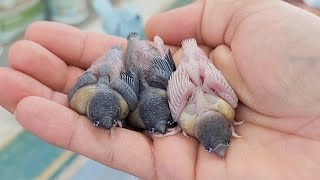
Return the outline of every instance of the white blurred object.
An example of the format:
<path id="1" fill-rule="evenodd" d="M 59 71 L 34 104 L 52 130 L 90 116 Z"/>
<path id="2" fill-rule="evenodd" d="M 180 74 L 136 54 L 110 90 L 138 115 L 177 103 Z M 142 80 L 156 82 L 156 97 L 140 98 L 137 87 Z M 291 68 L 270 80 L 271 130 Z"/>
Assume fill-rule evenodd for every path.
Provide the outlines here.
<path id="1" fill-rule="evenodd" d="M 3 9 L 7 9 L 12 8 L 17 4 L 18 0 L 1 0 L 0 3 L 0 9 L 3 8 Z"/>
<path id="2" fill-rule="evenodd" d="M 78 24 L 86 20 L 89 15 L 89 11 L 88 4 L 87 0 L 45 0 L 48 4 L 50 20 L 68 24 L 73 25 Z"/>
<path id="3" fill-rule="evenodd" d="M 320 0 L 303 0 L 305 4 L 306 4 L 311 7 L 318 8 L 320 8 Z"/>
<path id="4" fill-rule="evenodd" d="M 3 46 L 0 44 L 0 56 L 1 56 L 4 50 Z"/>
<path id="5" fill-rule="evenodd" d="M 9 43 L 11 41 L 24 31 L 27 26 L 34 21 L 41 20 L 45 19 L 44 8 L 43 3 L 39 0 L 0 0 L 0 43 L 5 44 Z"/>
<path id="6" fill-rule="evenodd" d="M 0 150 L 1 150 L 7 145 L 16 137 L 20 134 L 23 130 L 22 126 L 16 121 L 14 115 L 13 115 L 1 106 L 0 107 Z"/>

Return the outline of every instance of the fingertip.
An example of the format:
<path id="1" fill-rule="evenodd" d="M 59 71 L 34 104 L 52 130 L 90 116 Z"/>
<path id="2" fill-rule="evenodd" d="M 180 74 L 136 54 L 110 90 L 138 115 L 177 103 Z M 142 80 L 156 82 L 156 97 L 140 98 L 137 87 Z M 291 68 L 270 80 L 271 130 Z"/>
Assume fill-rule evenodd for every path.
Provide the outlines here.
<path id="1" fill-rule="evenodd" d="M 28 96 L 22 99 L 18 102 L 14 113 L 19 121 L 24 122 L 29 119 L 31 119 L 36 116 L 38 117 L 40 116 L 36 114 L 40 114 L 43 113 L 45 109 L 49 106 L 54 106 L 54 104 L 58 104 L 51 101 L 45 98 L 40 97 L 36 96 Z"/>
<path id="2" fill-rule="evenodd" d="M 27 96 L 34 95 L 45 97 L 49 97 L 49 94 L 50 96 L 52 90 L 49 88 L 40 83 L 31 77 L 23 73 L 10 68 L 2 68 L 0 74 L 0 94 L 4 94 L 4 96 L 0 96 L 0 105 L 6 109 L 11 112 L 14 111 L 15 108 L 18 102 L 22 99 Z"/>
<path id="3" fill-rule="evenodd" d="M 45 24 L 47 22 L 41 21 L 37 21 L 32 23 L 26 28 L 24 36 L 24 39 L 31 39 L 31 37 L 35 34 L 34 31 L 38 31 L 38 27 L 39 28 Z"/>
<path id="4" fill-rule="evenodd" d="M 25 34 L 25 39 L 32 41 L 40 45 L 62 60 L 67 64 L 86 69 L 98 58 L 104 54 L 110 47 L 116 44 L 126 47 L 126 39 L 98 33 L 81 31 L 81 30 L 75 27 L 60 23 L 52 22 L 41 21 L 33 23 L 29 26 Z"/>
<path id="5" fill-rule="evenodd" d="M 23 46 L 25 40 L 21 40 L 19 41 L 14 42 L 9 48 L 8 51 L 8 60 L 9 66 L 12 66 L 12 59 L 16 59 L 17 55 L 21 52 L 20 50 L 22 45 Z"/>
<path id="6" fill-rule="evenodd" d="M 15 42 L 9 47 L 8 53 L 8 57 L 9 65 L 12 65 L 14 59 L 15 60 L 20 60 L 24 57 L 26 53 L 30 53 L 30 49 L 32 49 L 32 47 L 35 43 L 31 41 L 27 40 L 19 40 Z M 31 47 L 30 45 L 31 43 L 32 45 Z M 22 55 L 24 56 L 21 56 Z"/>
<path id="7" fill-rule="evenodd" d="M 79 115 L 73 111 L 59 104 L 44 98 L 35 96 L 29 96 L 24 98 L 17 104 L 16 109 L 14 113 L 17 121 L 27 130 L 31 132 L 42 139 L 54 145 L 61 147 L 68 146 L 68 137 L 72 136 L 72 132 L 74 128 L 74 122 L 72 121 L 78 120 Z"/>
<path id="8" fill-rule="evenodd" d="M 25 33 L 25 40 L 29 40 L 41 45 L 41 46 L 50 51 L 57 56 L 62 59 L 68 64 L 76 64 L 80 61 L 82 56 L 85 49 L 86 38 L 86 34 L 79 29 L 75 27 L 60 23 L 55 22 L 39 21 L 40 22 L 35 22 L 30 25 L 27 29 Z"/>
<path id="9" fill-rule="evenodd" d="M 209 58 L 213 63 L 221 72 L 226 79 L 227 81 L 236 93 L 240 100 L 251 100 L 250 96 L 244 81 L 243 82 L 242 76 L 239 71 L 237 67 L 236 59 L 234 59 L 232 52 L 232 51 L 228 46 L 224 45 L 221 45 L 216 48 L 210 53 Z"/>
<path id="10" fill-rule="evenodd" d="M 181 41 L 188 38 L 195 37 L 200 42 L 202 42 L 201 38 L 200 29 L 203 6 L 204 2 L 200 1 L 195 1 L 194 3 L 175 9 L 168 11 L 158 15 L 153 16 L 147 21 L 145 30 L 147 35 L 149 39 L 154 39 L 152 38 L 157 35 L 164 39 L 165 44 L 174 45 L 180 45 Z"/>
<path id="11" fill-rule="evenodd" d="M 11 45 L 8 52 L 8 57 L 9 65 L 15 69 L 20 70 L 21 67 L 32 66 L 33 64 L 25 61 L 29 56 L 35 54 L 33 53 L 42 54 L 39 52 L 39 48 L 42 50 L 40 46 L 32 41 L 26 40 L 19 40 Z"/>
<path id="12" fill-rule="evenodd" d="M 42 34 L 47 33 L 47 31 L 51 29 L 56 30 L 65 31 L 69 32 L 72 31 L 75 33 L 80 32 L 80 30 L 78 28 L 64 24 L 56 22 L 42 21 L 38 21 L 31 23 L 27 28 L 25 32 L 24 38 L 28 40 L 35 41 L 39 39 L 39 38 L 42 39 L 43 38 Z M 48 34 L 50 34 L 49 32 Z"/>
<path id="13" fill-rule="evenodd" d="M 173 59 L 177 67 L 178 67 L 178 66 L 180 63 L 181 57 L 183 53 L 183 49 L 181 48 L 179 48 L 173 55 Z"/>
<path id="14" fill-rule="evenodd" d="M 66 90 L 69 85 L 69 79 L 77 78 L 78 74 L 83 72 L 82 70 L 73 66 L 67 66 L 65 62 L 49 51 L 42 46 L 32 41 L 26 40 L 21 40 L 13 44 L 9 50 L 9 56 L 8 54 L 9 63 L 12 68 L 25 74 L 35 79 L 45 85 L 56 91 L 67 92 Z"/>
<path id="15" fill-rule="evenodd" d="M 34 99 L 39 97 L 32 96 L 28 96 L 24 98 L 17 103 L 15 111 L 13 112 L 15 116 L 17 121 L 23 126 L 26 124 L 26 119 L 30 119 L 30 110 L 36 111 L 39 109 L 35 108 L 29 108 L 27 107 L 34 106 Z"/>
<path id="16" fill-rule="evenodd" d="M 40 99 L 38 98 L 40 97 L 31 96 L 27 96 L 18 102 L 13 113 L 15 117 L 15 118 L 23 128 L 33 133 L 38 136 L 41 135 L 41 124 L 38 123 L 38 120 L 35 120 L 36 117 L 40 117 L 37 115 L 41 109 L 41 108 L 36 107 L 39 105 L 39 100 L 37 105 L 36 101 Z M 29 108 L 32 107 L 34 108 Z"/>
<path id="17" fill-rule="evenodd" d="M 239 73 L 236 65 L 233 58 L 231 49 L 227 46 L 225 45 L 221 45 L 217 47 L 210 53 L 209 58 L 213 63 L 222 73 L 227 80 L 231 87 L 235 88 L 239 87 L 239 83 L 240 83 L 239 79 L 240 75 Z"/>
<path id="18" fill-rule="evenodd" d="M 173 59 L 176 66 L 177 68 L 180 63 L 181 59 L 181 58 L 183 54 L 183 48 L 179 47 L 181 48 L 175 48 L 175 50 L 173 54 Z M 212 49 L 207 46 L 201 45 L 199 45 L 199 46 L 208 57 L 209 55 L 212 50 Z"/>
<path id="19" fill-rule="evenodd" d="M 153 15 L 155 16 L 151 16 L 147 21 L 145 25 L 145 32 L 148 40 L 152 40 L 155 35 L 154 34 L 156 33 L 154 32 L 155 30 L 153 26 L 153 24 L 156 22 L 154 22 L 157 15 Z"/>
<path id="20" fill-rule="evenodd" d="M 224 60 L 224 61 L 227 60 L 231 60 L 232 58 L 232 54 L 231 50 L 228 46 L 224 45 L 221 45 L 217 47 L 210 53 L 210 58 L 212 59 L 214 63 L 219 63 L 219 61 Z"/>
<path id="21" fill-rule="evenodd" d="M 219 45 L 221 46 L 216 47 L 209 55 L 210 60 L 212 60 L 213 64 L 219 69 L 221 70 L 223 74 L 227 79 L 228 81 L 232 81 L 232 77 L 235 75 L 239 76 L 238 75 L 238 71 L 232 55 L 232 52 L 228 46 L 224 45 Z"/>

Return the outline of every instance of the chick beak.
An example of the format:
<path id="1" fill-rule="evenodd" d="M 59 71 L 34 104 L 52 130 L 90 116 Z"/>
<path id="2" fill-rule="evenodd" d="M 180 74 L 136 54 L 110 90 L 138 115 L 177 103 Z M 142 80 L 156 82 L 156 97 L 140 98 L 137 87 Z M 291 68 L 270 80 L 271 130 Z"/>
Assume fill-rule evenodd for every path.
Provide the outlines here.
<path id="1" fill-rule="evenodd" d="M 221 144 L 217 145 L 217 146 L 213 151 L 213 152 L 222 158 L 224 158 L 228 147 L 227 145 L 219 143 Z"/>
<path id="2" fill-rule="evenodd" d="M 156 129 L 154 130 L 163 134 L 166 134 L 167 130 L 167 123 L 163 121 L 159 121 L 156 125 L 154 129 Z"/>
<path id="3" fill-rule="evenodd" d="M 111 118 L 107 116 L 105 117 L 101 120 L 101 124 L 104 128 L 109 129 L 112 127 L 113 122 L 112 118 Z"/>

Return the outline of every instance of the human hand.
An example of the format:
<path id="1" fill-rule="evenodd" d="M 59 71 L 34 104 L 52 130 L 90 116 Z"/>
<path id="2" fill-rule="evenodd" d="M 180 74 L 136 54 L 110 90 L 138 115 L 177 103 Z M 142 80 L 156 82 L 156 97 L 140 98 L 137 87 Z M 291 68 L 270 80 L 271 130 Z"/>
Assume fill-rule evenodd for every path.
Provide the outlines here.
<path id="1" fill-rule="evenodd" d="M 147 26 L 147 31 L 150 37 L 157 35 L 161 36 L 168 45 L 178 45 L 184 39 L 191 37 L 196 37 L 198 42 L 204 45 L 210 58 L 216 66 L 220 69 L 239 97 L 241 103 L 237 109 L 236 120 L 243 120 L 247 123 L 236 130 L 243 138 L 233 140 L 225 162 L 220 164 L 211 157 L 202 158 L 199 153 L 196 165 L 196 176 L 207 175 L 204 177 L 221 177 L 253 179 L 314 179 L 320 158 L 316 153 L 320 146 L 319 142 L 320 114 L 320 85 L 315 83 L 320 71 L 318 47 L 320 40 L 317 35 L 320 29 L 320 18 L 280 1 L 227 1 L 223 0 L 211 1 L 207 0 L 196 3 L 187 7 L 157 16 L 150 20 Z"/>
<path id="2" fill-rule="evenodd" d="M 80 75 L 95 59 L 103 54 L 112 44 L 119 43 L 125 45 L 125 40 L 114 37 L 81 32 L 77 29 L 55 23 L 34 23 L 26 33 L 26 40 L 15 43 L 10 50 L 9 57 L 11 68 L 2 68 L 0 72 L 0 92 L 5 95 L 0 98 L 0 104 L 10 111 L 15 113 L 17 120 L 28 130 L 50 143 L 76 152 L 109 166 L 135 175 L 145 179 L 208 179 L 221 178 L 272 179 L 288 177 L 292 179 L 310 178 L 315 177 L 320 159 L 316 152 L 320 148 L 319 139 L 319 97 L 317 84 L 311 84 L 317 75 L 316 49 L 318 42 L 316 38 L 306 38 L 306 36 L 315 33 L 320 26 L 317 18 L 302 11 L 278 1 L 207 1 L 203 15 L 204 1 L 154 17 L 148 23 L 147 30 L 150 36 L 158 34 L 169 44 L 178 45 L 182 39 L 195 36 L 225 76 L 238 95 L 242 103 L 237 110 L 237 120 L 246 120 L 245 124 L 236 129 L 244 137 L 241 139 L 233 139 L 226 158 L 222 159 L 205 151 L 194 138 L 187 138 L 180 134 L 164 138 L 156 138 L 152 140 L 139 133 L 124 129 L 116 128 L 111 135 L 104 130 L 96 128 L 84 117 L 67 108 L 66 93 Z M 174 59 L 179 60 L 180 51 L 173 47 Z M 309 28 L 299 28 L 303 24 Z M 303 78 L 298 74 L 303 73 Z"/>

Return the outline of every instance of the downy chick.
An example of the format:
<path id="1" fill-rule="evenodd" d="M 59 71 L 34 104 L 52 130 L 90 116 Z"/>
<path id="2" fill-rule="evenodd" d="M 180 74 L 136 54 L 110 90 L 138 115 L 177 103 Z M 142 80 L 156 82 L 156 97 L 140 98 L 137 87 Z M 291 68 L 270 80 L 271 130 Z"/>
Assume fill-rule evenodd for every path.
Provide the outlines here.
<path id="1" fill-rule="evenodd" d="M 219 70 L 215 67 L 202 50 L 198 47 L 195 39 L 187 39 L 182 42 L 183 52 L 180 63 L 177 69 L 172 75 L 169 81 L 168 90 L 169 104 L 173 119 L 176 121 L 183 131 L 184 135 L 190 135 L 197 138 L 207 151 L 213 152 L 219 156 L 224 157 L 230 142 L 230 139 L 232 135 L 239 137 L 234 131 L 233 125 L 235 112 L 238 103 L 238 99 L 235 93 Z"/>
<path id="2" fill-rule="evenodd" d="M 175 71 L 175 65 L 173 61 L 171 53 L 169 49 L 165 49 L 164 44 L 161 38 L 157 36 L 154 39 L 155 47 L 151 45 L 146 41 L 141 40 L 137 33 L 130 33 L 127 38 L 128 42 L 127 50 L 125 56 L 125 67 L 135 72 L 139 75 L 140 81 L 139 103 L 136 109 L 129 114 L 128 121 L 132 127 L 149 130 L 150 133 L 154 133 L 159 136 L 172 134 L 174 133 L 166 133 L 175 129 L 168 129 L 168 126 L 172 125 L 173 122 L 169 108 L 166 90 L 168 85 L 168 81 L 173 71 Z"/>
<path id="3" fill-rule="evenodd" d="M 85 115 L 92 121 L 95 126 L 100 126 L 109 129 L 117 125 L 121 127 L 130 110 L 132 110 L 136 108 L 138 100 L 139 82 L 138 76 L 133 72 L 123 70 L 123 52 L 122 48 L 118 46 L 115 46 L 110 49 L 106 55 L 101 57 L 94 62 L 91 66 L 84 74 L 80 76 L 75 84 L 68 93 L 68 97 L 70 108 L 76 111 L 80 114 Z"/>

